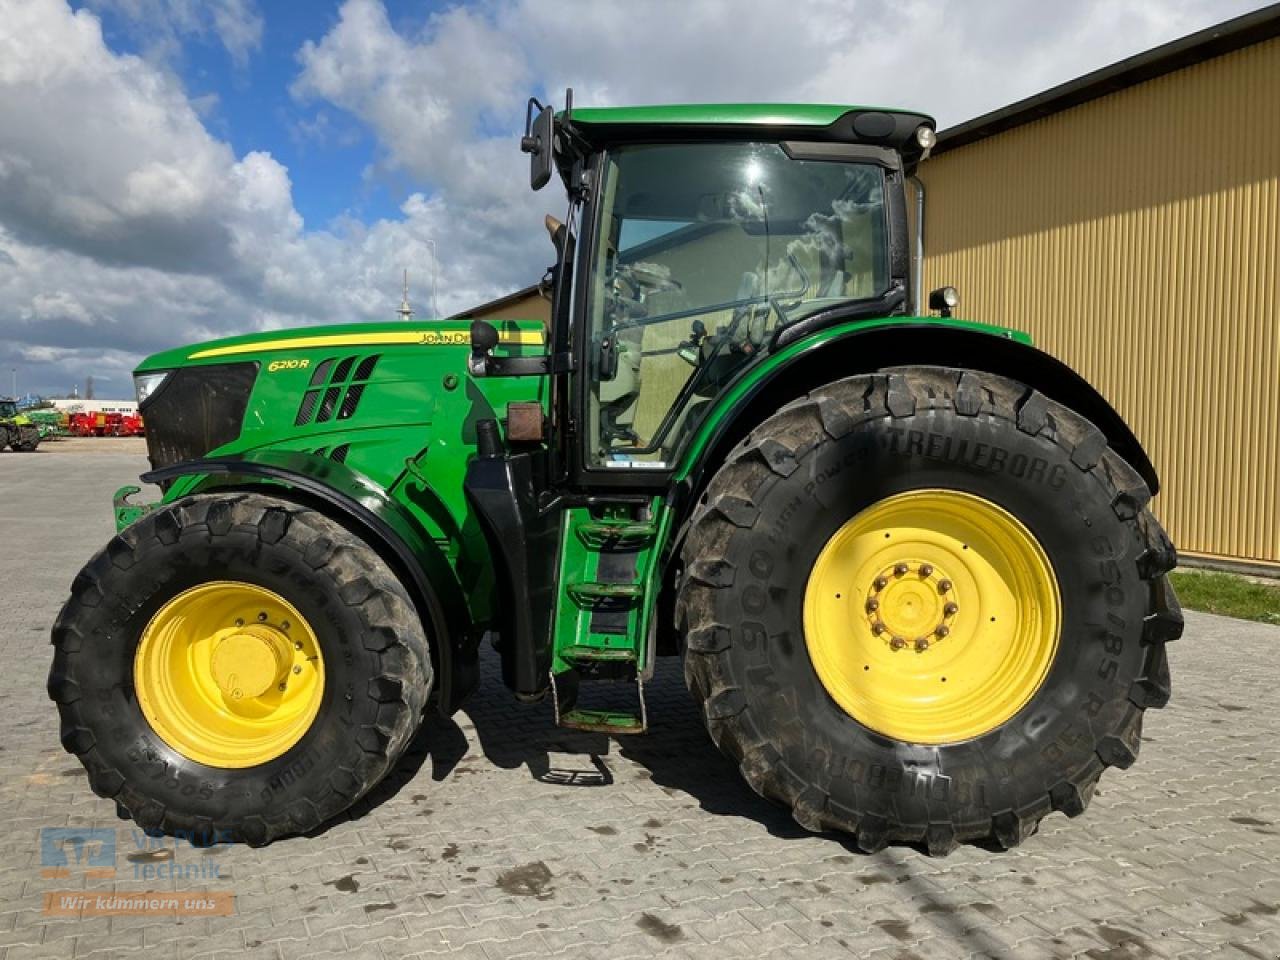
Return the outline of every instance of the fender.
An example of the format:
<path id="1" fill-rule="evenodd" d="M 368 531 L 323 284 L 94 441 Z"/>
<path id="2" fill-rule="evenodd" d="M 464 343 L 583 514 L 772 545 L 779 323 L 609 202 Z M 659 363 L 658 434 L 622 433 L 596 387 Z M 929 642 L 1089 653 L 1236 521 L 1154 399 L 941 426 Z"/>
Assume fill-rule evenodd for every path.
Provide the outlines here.
<path id="1" fill-rule="evenodd" d="M 477 651 L 461 587 L 445 554 L 405 510 L 379 486 L 343 464 L 302 452 L 269 448 L 185 462 L 149 472 L 141 477 L 144 482 L 164 484 L 181 477 L 190 481 L 181 485 L 181 495 L 227 487 L 268 486 L 271 495 L 313 508 L 352 529 L 386 560 L 403 580 L 428 631 L 435 660 L 437 708 L 447 715 L 456 710 L 478 683 Z"/>
<path id="2" fill-rule="evenodd" d="M 702 423 L 674 475 L 685 505 L 690 504 L 734 446 L 758 423 L 787 402 L 833 379 L 905 365 L 929 365 L 970 368 L 1020 381 L 1087 418 L 1104 433 L 1110 446 L 1141 475 L 1154 496 L 1159 490 L 1159 479 L 1151 461 L 1126 423 L 1094 387 L 1064 363 L 1031 345 L 1030 337 L 1011 329 L 942 318 L 894 318 L 835 325 L 789 345 L 744 372 L 731 384 Z"/>

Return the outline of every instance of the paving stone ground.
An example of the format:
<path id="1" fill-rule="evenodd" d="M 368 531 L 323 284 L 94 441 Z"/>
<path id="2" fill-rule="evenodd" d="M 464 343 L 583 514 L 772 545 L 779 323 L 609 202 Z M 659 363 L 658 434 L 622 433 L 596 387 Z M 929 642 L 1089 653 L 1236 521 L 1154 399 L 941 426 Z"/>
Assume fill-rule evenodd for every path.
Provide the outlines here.
<path id="1" fill-rule="evenodd" d="M 109 494 L 145 468 L 140 455 L 97 449 L 92 455 L 0 455 L 0 960 L 95 957 L 272 958 L 537 957 L 868 957 L 916 960 L 959 957 L 1269 958 L 1280 952 L 1280 628 L 1191 614 L 1185 637 L 1170 649 L 1176 691 L 1170 708 L 1149 714 L 1140 761 L 1130 772 L 1108 771 L 1087 815 L 1072 821 L 1054 815 L 1018 850 L 998 854 L 970 846 L 938 861 L 900 848 L 867 857 L 836 838 L 810 836 L 744 786 L 701 729 L 675 662 L 663 664 L 650 688 L 651 733 L 622 742 L 553 728 L 547 707 L 519 707 L 501 686 L 491 661 L 480 693 L 451 721 L 432 720 L 394 774 L 349 816 L 312 835 L 259 849 L 219 846 L 205 852 L 165 840 L 168 853 L 141 852 L 137 833 L 89 790 L 78 763 L 58 746 L 56 713 L 44 694 L 49 626 L 79 565 L 110 535 Z M 235 914 L 221 917 L 52 917 L 43 912 L 46 891 L 102 894 L 148 891 L 231 893 Z M 115 838 L 115 877 L 42 877 L 40 830 L 107 828 Z M 166 865 L 189 878 L 147 881 L 142 872 Z"/>

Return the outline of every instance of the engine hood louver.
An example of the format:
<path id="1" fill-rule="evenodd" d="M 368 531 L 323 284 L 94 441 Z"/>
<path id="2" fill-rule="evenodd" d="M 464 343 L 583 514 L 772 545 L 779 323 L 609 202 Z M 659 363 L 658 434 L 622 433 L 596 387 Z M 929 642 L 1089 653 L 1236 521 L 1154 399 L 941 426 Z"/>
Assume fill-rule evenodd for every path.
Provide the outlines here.
<path id="1" fill-rule="evenodd" d="M 354 356 L 326 358 L 317 365 L 299 405 L 293 425 L 302 426 L 312 423 L 325 423 L 334 419 L 347 420 L 354 416 L 379 359 L 381 355 Z"/>

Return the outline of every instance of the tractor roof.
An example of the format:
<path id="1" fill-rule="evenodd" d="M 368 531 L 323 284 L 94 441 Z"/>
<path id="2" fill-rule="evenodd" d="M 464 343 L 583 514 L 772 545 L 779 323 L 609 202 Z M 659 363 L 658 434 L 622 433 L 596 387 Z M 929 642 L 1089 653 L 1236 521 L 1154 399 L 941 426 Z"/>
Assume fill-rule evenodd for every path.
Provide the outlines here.
<path id="1" fill-rule="evenodd" d="M 932 123 L 932 119 L 914 111 L 854 105 L 764 103 L 739 104 L 689 104 L 588 108 L 574 107 L 572 114 L 574 124 L 587 126 L 610 125 L 653 125 L 827 127 L 847 114 L 870 112 L 916 116 Z"/>
<path id="2" fill-rule="evenodd" d="M 934 119 L 919 112 L 864 106 L 820 104 L 689 104 L 573 109 L 568 118 L 572 128 L 582 139 L 594 144 L 637 142 L 770 138 L 871 144 L 901 150 L 906 154 L 919 152 L 913 141 L 919 126 L 935 127 Z M 564 123 L 564 112 L 558 118 Z"/>

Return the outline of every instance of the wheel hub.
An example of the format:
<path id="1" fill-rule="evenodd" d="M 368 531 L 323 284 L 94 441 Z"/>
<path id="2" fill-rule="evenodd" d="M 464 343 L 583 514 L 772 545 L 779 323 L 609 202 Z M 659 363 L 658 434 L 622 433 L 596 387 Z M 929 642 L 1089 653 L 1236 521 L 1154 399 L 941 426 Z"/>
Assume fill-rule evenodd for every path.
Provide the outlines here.
<path id="1" fill-rule="evenodd" d="M 283 679 L 289 667 L 291 646 L 283 633 L 270 626 L 251 625 L 218 640 L 211 658 L 210 669 L 214 680 L 224 696 L 232 700 L 253 699 L 261 696 Z"/>
<path id="2" fill-rule="evenodd" d="M 883 638 L 892 650 L 913 649 L 921 654 L 949 635 L 959 609 L 954 582 L 935 565 L 924 561 L 896 560 L 879 572 L 867 588 L 865 608 L 872 633 Z"/>

